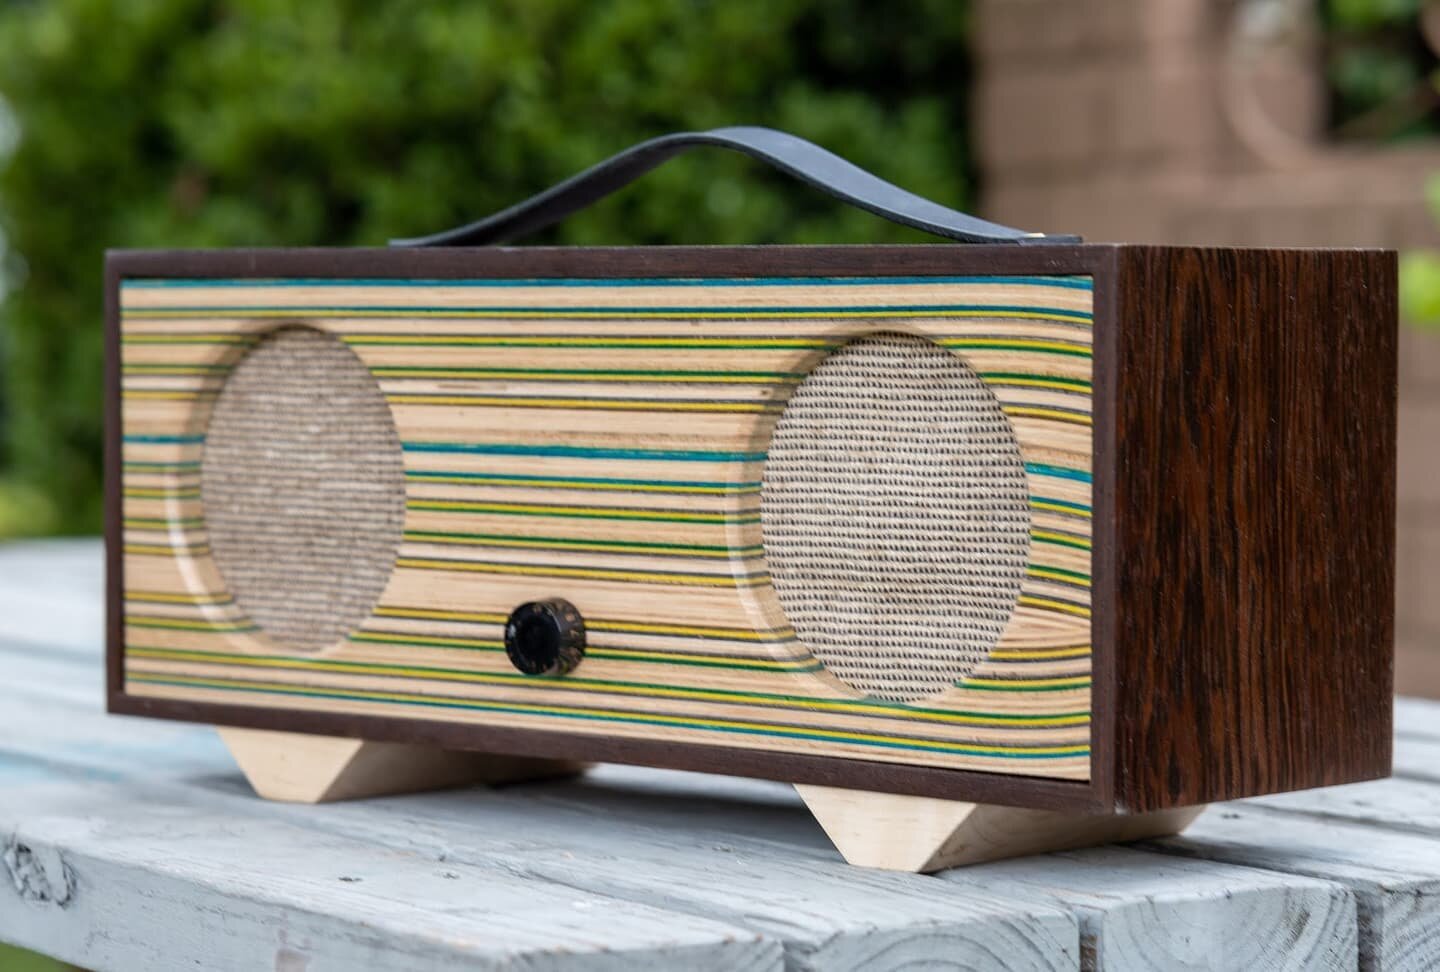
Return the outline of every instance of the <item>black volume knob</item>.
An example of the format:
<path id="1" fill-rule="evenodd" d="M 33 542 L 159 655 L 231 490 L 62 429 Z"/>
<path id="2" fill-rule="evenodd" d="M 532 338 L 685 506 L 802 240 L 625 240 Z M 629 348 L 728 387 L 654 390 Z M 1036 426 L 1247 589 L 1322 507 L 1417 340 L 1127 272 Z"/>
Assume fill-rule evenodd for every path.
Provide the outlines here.
<path id="1" fill-rule="evenodd" d="M 557 598 L 522 604 L 511 613 L 505 627 L 505 646 L 507 655 L 515 668 L 526 675 L 547 676 L 563 675 L 574 669 L 583 658 L 585 647 L 585 632 L 583 620 L 577 609 L 566 600 Z"/>

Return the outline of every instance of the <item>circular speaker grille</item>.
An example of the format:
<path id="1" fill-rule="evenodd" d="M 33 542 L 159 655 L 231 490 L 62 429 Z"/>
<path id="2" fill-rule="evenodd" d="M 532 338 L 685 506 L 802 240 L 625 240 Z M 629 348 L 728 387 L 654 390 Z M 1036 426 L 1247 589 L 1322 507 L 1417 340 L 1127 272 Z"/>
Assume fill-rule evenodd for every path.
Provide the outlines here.
<path id="1" fill-rule="evenodd" d="M 372 375 L 356 355 L 333 336 L 308 327 L 285 327 L 266 336 L 231 371 L 219 395 L 207 427 L 201 472 L 201 495 L 212 554 L 236 603 L 267 635 L 301 650 L 322 648 L 345 636 L 367 618 L 390 576 L 402 535 L 405 500 L 402 451 L 390 410 Z"/>
<path id="2" fill-rule="evenodd" d="M 875 334 L 848 344 L 822 361 L 798 387 L 778 421 L 765 464 L 760 508 L 767 564 L 783 611 L 799 637 L 835 676 L 861 692 L 898 702 L 939 693 L 974 668 L 997 642 L 1014 609 L 1026 567 L 1030 522 L 1027 482 L 1019 447 L 1008 419 L 984 382 L 961 360 L 928 340 L 901 334 Z"/>

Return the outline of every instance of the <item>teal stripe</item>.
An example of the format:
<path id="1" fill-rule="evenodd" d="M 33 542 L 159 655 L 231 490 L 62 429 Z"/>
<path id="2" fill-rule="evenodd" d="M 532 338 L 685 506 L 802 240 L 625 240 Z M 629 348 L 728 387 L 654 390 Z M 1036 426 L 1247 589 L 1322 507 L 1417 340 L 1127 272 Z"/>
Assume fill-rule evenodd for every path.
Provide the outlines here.
<path id="1" fill-rule="evenodd" d="M 536 482 L 549 483 L 578 483 L 635 486 L 678 487 L 702 488 L 726 491 L 761 487 L 761 481 L 735 483 L 704 481 L 655 480 L 572 476 L 514 475 L 469 472 L 456 472 L 411 470 L 406 472 L 406 478 L 418 480 L 441 478 L 446 480 L 461 479 L 487 483 L 519 482 L 527 484 Z"/>
<path id="2" fill-rule="evenodd" d="M 128 434 L 123 437 L 123 442 L 138 444 L 199 444 L 204 442 L 204 435 L 132 435 Z"/>
<path id="3" fill-rule="evenodd" d="M 484 444 L 435 442 L 404 442 L 401 447 L 407 452 L 434 453 L 450 453 L 528 457 L 558 457 L 600 459 L 623 459 L 681 461 L 749 462 L 765 461 L 767 454 L 763 452 L 753 453 L 694 450 L 670 450 L 599 448 L 553 445 Z"/>
<path id="4" fill-rule="evenodd" d="M 1085 504 L 1062 500 L 1052 497 L 1037 495 L 1032 495 L 1032 501 L 1039 501 L 1066 509 L 1078 513 L 1087 513 L 1091 512 L 1091 506 Z"/>
<path id="5" fill-rule="evenodd" d="M 339 287 L 398 287 L 421 286 L 505 288 L 552 286 L 557 287 L 714 287 L 921 284 L 1010 284 L 1060 287 L 1087 291 L 1093 289 L 1093 279 L 1087 276 L 971 276 L 818 277 L 717 278 L 542 278 L 480 279 L 385 278 L 367 279 L 301 278 L 272 279 L 268 278 L 224 279 L 191 278 L 179 279 L 144 278 L 121 281 L 124 289 L 183 288 L 334 286 Z"/>
<path id="6" fill-rule="evenodd" d="M 1026 463 L 1025 467 L 1027 472 L 1037 475 L 1067 479 L 1087 483 L 1092 482 L 1092 476 L 1089 471 L 1036 463 Z"/>
<path id="7" fill-rule="evenodd" d="M 620 316 L 634 314 L 655 318 L 700 316 L 716 317 L 731 316 L 740 319 L 768 315 L 795 317 L 801 315 L 862 316 L 877 312 L 931 313 L 962 312 L 981 314 L 988 312 L 1019 312 L 1058 320 L 1090 322 L 1093 316 L 1088 312 L 1056 308 L 977 304 L 876 305 L 847 306 L 781 306 L 773 307 L 669 306 L 629 307 L 617 306 L 555 307 L 483 306 L 449 307 L 364 305 L 350 306 L 226 306 L 139 308 L 125 310 L 124 317 L 139 320 L 159 314 L 166 317 L 182 315 L 217 316 L 234 313 L 273 315 L 302 314 L 313 316 L 343 316 L 351 312 L 398 317 L 419 313 L 438 318 L 512 314 L 543 315 L 558 319 L 579 314 Z"/>

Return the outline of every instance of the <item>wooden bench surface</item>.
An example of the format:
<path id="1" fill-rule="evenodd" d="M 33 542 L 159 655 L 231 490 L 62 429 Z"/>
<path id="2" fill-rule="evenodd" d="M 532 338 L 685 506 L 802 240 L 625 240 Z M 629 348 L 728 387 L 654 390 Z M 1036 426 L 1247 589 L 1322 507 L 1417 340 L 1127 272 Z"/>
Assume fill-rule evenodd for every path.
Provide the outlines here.
<path id="1" fill-rule="evenodd" d="M 304 970 L 518 968 L 527 970 L 964 968 L 969 969 L 1429 969 L 1440 966 L 1440 703 L 1400 700 L 1395 779 L 1213 806 L 1182 837 L 1138 845 L 1047 855 L 921 877 L 845 866 L 788 785 L 615 766 L 600 767 L 578 780 L 461 790 L 315 807 L 274 804 L 255 799 L 211 727 L 106 716 L 102 711 L 100 549 L 95 541 L 61 541 L 0 548 L 0 912 L 0 939 L 93 969 L 251 969 Z"/>

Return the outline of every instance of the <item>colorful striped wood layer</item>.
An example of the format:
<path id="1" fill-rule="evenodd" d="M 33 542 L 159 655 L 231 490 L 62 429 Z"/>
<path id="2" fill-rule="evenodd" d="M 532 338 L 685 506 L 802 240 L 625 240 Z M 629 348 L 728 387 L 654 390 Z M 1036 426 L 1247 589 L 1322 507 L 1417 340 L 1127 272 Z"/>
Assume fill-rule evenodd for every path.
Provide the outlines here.
<path id="1" fill-rule="evenodd" d="M 122 283 L 125 691 L 132 695 L 650 738 L 1078 780 L 1089 779 L 1092 289 L 1088 276 L 454 280 L 129 279 Z M 1029 564 L 1018 605 L 996 650 L 969 676 L 941 694 L 907 705 L 860 697 L 826 672 L 789 629 L 768 580 L 759 520 L 759 494 L 769 436 L 790 392 L 828 352 L 876 330 L 924 335 L 964 359 L 990 386 L 1015 429 L 1029 482 L 1032 523 Z M 198 473 L 209 409 L 229 370 L 263 333 L 296 322 L 329 331 L 353 348 L 373 374 L 392 408 L 404 452 L 407 497 L 404 540 L 392 577 L 371 617 L 345 640 L 321 652 L 294 652 L 266 637 L 235 606 L 208 552 Z M 584 664 L 563 679 L 528 679 L 511 668 L 501 645 L 503 619 L 520 602 L 554 596 L 570 599 L 586 617 L 589 646 Z"/>

